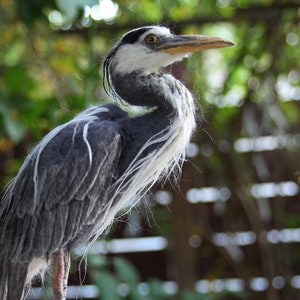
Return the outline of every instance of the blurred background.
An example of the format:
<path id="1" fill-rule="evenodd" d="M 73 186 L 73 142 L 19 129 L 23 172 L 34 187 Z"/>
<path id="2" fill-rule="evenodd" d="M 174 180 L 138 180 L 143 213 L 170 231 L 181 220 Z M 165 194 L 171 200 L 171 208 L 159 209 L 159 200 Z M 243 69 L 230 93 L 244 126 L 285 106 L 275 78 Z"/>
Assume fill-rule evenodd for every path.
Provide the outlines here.
<path id="1" fill-rule="evenodd" d="M 175 299 L 191 300 L 198 299 L 273 299 L 300 299 L 300 216 L 299 193 L 300 161 L 300 1 L 276 0 L 140 0 L 136 1 L 102 0 L 41 0 L 21 1 L 0 0 L 0 184 L 2 192 L 11 178 L 15 175 L 28 152 L 47 132 L 92 104 L 101 104 L 110 101 L 103 90 L 101 64 L 109 50 L 127 30 L 147 24 L 165 24 L 176 33 L 201 33 L 224 37 L 237 42 L 235 47 L 199 53 L 167 70 L 183 81 L 194 94 L 198 104 L 199 125 L 188 152 L 189 156 L 183 170 L 182 177 L 176 182 L 158 184 L 128 215 L 120 216 L 108 235 L 96 243 L 86 252 L 84 247 L 74 250 L 68 299 L 134 300 Z M 42 286 L 38 281 L 27 299 L 50 299 L 51 273 Z"/>

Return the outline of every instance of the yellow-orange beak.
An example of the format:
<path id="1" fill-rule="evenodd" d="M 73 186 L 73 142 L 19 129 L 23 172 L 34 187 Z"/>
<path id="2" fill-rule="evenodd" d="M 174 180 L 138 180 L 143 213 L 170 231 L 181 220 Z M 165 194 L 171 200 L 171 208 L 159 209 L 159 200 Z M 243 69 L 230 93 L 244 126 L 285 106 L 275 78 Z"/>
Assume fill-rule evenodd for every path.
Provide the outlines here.
<path id="1" fill-rule="evenodd" d="M 161 38 L 156 47 L 155 51 L 163 51 L 167 52 L 171 54 L 186 54 L 208 49 L 219 48 L 231 46 L 235 45 L 235 43 L 229 40 L 218 37 L 202 35 L 173 35 L 175 36 Z"/>

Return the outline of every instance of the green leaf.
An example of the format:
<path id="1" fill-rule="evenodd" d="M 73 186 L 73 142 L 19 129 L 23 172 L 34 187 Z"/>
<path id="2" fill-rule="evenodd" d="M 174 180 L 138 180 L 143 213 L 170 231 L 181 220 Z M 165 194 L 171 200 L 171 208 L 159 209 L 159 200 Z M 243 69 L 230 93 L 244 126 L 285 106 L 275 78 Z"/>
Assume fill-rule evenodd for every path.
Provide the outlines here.
<path id="1" fill-rule="evenodd" d="M 170 299 L 170 295 L 165 292 L 163 288 L 162 282 L 160 280 L 156 279 L 152 279 L 148 281 L 150 288 L 151 295 L 152 295 L 154 299 Z"/>
<path id="2" fill-rule="evenodd" d="M 0 115 L 2 115 L 4 128 L 7 135 L 12 141 L 16 144 L 21 141 L 21 140 L 24 136 L 26 129 L 23 123 L 19 120 L 13 117 L 13 113 L 10 107 L 9 108 L 7 104 L 4 100 L 1 104 L 0 109 Z"/>
<path id="3" fill-rule="evenodd" d="M 191 291 L 184 291 L 182 294 L 182 300 L 212 300 L 216 299 L 214 295 L 204 294 L 201 295 L 201 294 Z"/>
<path id="4" fill-rule="evenodd" d="M 13 119 L 8 116 L 7 116 L 2 120 L 4 120 L 4 124 L 8 135 L 15 144 L 19 143 L 24 136 L 26 129 L 22 123 L 14 121 Z"/>
<path id="5" fill-rule="evenodd" d="M 15 93 L 19 93 L 23 91 L 27 91 L 32 89 L 34 86 L 34 82 L 30 76 L 29 76 L 27 71 L 24 67 L 20 66 L 17 66 L 9 68 L 5 71 L 4 78 L 5 85 L 10 92 Z"/>
<path id="6" fill-rule="evenodd" d="M 50 8 L 48 7 L 55 8 L 54 1 L 52 0 L 41 0 L 29 1 L 15 0 L 16 11 L 18 16 L 25 24 L 29 26 L 33 24 L 35 20 L 40 19 L 45 19 L 44 12 L 45 7 Z"/>
<path id="7" fill-rule="evenodd" d="M 130 298 L 128 299 L 133 300 L 142 300 L 140 299 L 146 300 L 150 300 L 150 299 L 152 300 L 152 298 L 145 295 L 141 293 L 141 292 L 138 288 L 138 286 L 134 286 L 136 287 L 131 287 L 130 292 Z"/>
<path id="8" fill-rule="evenodd" d="M 101 300 L 117 300 L 121 299 L 120 295 L 117 293 L 118 283 L 116 279 L 107 271 L 103 270 L 99 271 L 98 271 L 95 277 L 95 283 L 98 288 L 99 288 L 100 292 Z"/>
<path id="9" fill-rule="evenodd" d="M 113 263 L 117 275 L 120 280 L 127 283 L 132 287 L 137 285 L 140 280 L 140 277 L 137 271 L 133 265 L 127 260 L 121 257 L 117 257 L 113 259 Z"/>
<path id="10" fill-rule="evenodd" d="M 87 260 L 88 258 L 88 264 L 92 267 L 96 269 L 102 268 L 108 266 L 108 260 L 105 256 L 99 255 L 88 255 Z"/>

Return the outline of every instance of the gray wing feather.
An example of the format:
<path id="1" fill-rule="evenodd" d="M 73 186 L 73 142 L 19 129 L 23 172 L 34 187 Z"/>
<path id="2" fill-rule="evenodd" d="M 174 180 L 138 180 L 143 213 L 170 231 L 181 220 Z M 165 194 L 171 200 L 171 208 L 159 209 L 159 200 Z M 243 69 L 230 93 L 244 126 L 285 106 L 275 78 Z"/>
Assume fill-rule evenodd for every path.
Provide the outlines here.
<path id="1" fill-rule="evenodd" d="M 0 211 L 1 220 L 0 227 L 3 231 L 0 235 L 0 255 L 4 255 L 3 250 L 13 260 L 29 261 L 34 257 L 45 256 L 62 247 L 66 247 L 84 230 L 85 226 L 90 225 L 106 200 L 106 193 L 118 172 L 116 167 L 122 150 L 122 135 L 118 126 L 111 121 L 96 120 L 80 121 L 69 124 L 48 140 L 45 146 L 42 141 L 33 151 L 26 160 L 18 175 L 8 191 L 3 206 Z"/>

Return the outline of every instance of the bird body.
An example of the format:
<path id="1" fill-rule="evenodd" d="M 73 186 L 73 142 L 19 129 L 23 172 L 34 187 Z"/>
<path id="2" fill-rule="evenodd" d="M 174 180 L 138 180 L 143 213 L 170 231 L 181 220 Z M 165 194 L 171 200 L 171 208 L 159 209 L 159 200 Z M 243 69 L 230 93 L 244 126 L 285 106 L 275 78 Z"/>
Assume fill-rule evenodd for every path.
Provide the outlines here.
<path id="1" fill-rule="evenodd" d="M 185 151 L 195 128 L 195 108 L 193 96 L 182 83 L 169 74 L 160 73 L 158 69 L 182 58 L 192 51 L 173 53 L 175 47 L 191 47 L 191 39 L 195 45 L 195 37 L 178 36 L 172 35 L 167 27 L 149 26 L 133 30 L 123 36 L 120 42 L 111 50 L 104 63 L 104 76 L 110 94 L 130 104 L 148 107 L 148 112 L 139 116 L 131 117 L 117 106 L 112 104 L 90 107 L 68 122 L 54 129 L 32 150 L 2 199 L 0 209 L 0 267 L 2 271 L 0 277 L 0 298 L 6 300 L 23 299 L 34 276 L 44 271 L 51 259 L 58 258 L 57 253 L 68 253 L 79 244 L 103 235 L 121 209 L 132 206 L 143 195 L 163 176 L 180 167 L 185 157 Z M 219 39 L 220 46 L 229 46 L 229 41 Z M 66 292 L 62 292 L 58 299 L 64 299 Z M 167 49 L 173 49 L 169 54 Z"/>

